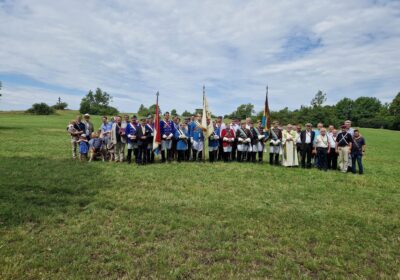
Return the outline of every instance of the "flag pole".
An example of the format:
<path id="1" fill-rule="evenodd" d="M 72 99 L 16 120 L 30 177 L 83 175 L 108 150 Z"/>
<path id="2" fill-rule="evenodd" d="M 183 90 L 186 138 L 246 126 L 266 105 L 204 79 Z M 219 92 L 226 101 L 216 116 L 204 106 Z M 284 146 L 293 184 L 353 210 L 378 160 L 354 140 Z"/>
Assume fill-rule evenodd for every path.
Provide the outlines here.
<path id="1" fill-rule="evenodd" d="M 206 130 L 205 134 L 203 130 L 204 139 L 203 152 L 202 150 L 203 156 L 203 162 L 207 161 L 206 160 L 206 147 L 208 147 L 208 141 L 207 132 Z M 207 111 L 206 113 L 204 109 L 205 107 L 205 86 L 203 83 L 203 114 L 207 114 Z M 205 116 L 206 121 L 206 125 L 207 123 L 207 115 Z M 202 116 L 203 117 L 204 119 L 204 116 Z"/>

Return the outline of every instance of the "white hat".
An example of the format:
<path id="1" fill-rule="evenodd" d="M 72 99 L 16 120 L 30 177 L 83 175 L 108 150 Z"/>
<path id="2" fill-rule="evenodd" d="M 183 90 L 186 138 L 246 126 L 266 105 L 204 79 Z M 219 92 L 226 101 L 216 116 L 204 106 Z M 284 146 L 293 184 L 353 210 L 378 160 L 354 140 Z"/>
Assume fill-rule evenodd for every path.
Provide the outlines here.
<path id="1" fill-rule="evenodd" d="M 86 116 L 89 117 L 91 116 L 89 115 L 91 114 L 87 113 L 83 115 L 86 117 Z"/>

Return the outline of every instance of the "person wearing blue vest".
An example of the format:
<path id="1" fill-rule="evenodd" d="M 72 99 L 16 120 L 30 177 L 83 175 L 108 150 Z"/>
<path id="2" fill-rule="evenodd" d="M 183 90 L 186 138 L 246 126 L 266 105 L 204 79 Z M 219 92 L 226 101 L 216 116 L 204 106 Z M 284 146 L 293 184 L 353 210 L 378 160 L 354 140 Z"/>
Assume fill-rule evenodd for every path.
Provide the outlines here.
<path id="1" fill-rule="evenodd" d="M 177 161 L 180 162 L 185 160 L 185 152 L 188 150 L 189 134 L 186 123 L 181 123 L 175 131 L 176 147 L 178 154 Z"/>
<path id="2" fill-rule="evenodd" d="M 202 154 L 204 143 L 204 136 L 202 127 L 199 121 L 201 115 L 197 114 L 196 114 L 193 120 L 189 125 L 189 134 L 192 145 L 192 160 L 196 162 L 197 159 L 202 160 Z"/>
<path id="3" fill-rule="evenodd" d="M 219 147 L 220 129 L 221 128 L 217 127 L 215 120 L 213 123 L 214 132 L 210 135 L 208 144 L 209 148 L 209 161 L 212 163 L 216 161 L 217 161 L 217 154 Z M 211 122 L 209 121 L 211 120 L 207 120 L 207 123 Z"/>
<path id="4" fill-rule="evenodd" d="M 131 162 L 132 156 L 132 152 L 134 153 L 135 161 L 137 160 L 138 154 L 138 148 L 136 136 L 137 127 L 136 122 L 136 118 L 135 120 L 132 116 L 131 121 L 131 122 L 127 124 L 126 128 L 126 132 L 128 145 L 128 148 L 127 161 L 129 165 Z"/>
<path id="5" fill-rule="evenodd" d="M 169 112 L 165 112 L 164 115 L 164 119 L 160 121 L 160 125 L 161 143 L 161 148 L 162 162 L 166 162 L 165 153 L 165 149 L 167 152 L 167 161 L 171 163 L 171 158 L 172 140 L 174 136 L 175 130 L 173 122 L 170 119 L 169 120 L 170 116 Z"/>

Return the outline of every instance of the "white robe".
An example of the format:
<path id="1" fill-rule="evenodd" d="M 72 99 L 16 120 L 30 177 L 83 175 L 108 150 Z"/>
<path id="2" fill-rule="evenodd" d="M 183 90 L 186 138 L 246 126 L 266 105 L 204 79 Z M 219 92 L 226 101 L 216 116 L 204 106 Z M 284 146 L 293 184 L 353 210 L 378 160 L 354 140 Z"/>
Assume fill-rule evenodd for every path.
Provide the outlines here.
<path id="1" fill-rule="evenodd" d="M 282 165 L 285 166 L 297 166 L 299 165 L 298 160 L 298 156 L 297 152 L 296 143 L 297 134 L 294 130 L 289 133 L 288 131 L 283 131 L 282 138 L 283 149 L 282 156 Z M 288 140 L 292 140 L 293 141 L 288 141 Z"/>

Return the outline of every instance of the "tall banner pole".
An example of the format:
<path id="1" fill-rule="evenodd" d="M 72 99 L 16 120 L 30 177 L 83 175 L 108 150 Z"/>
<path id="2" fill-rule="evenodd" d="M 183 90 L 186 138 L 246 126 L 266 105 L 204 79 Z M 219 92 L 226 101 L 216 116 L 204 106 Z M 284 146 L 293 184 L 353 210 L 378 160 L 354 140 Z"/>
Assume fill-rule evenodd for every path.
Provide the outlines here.
<path id="1" fill-rule="evenodd" d="M 206 156 L 208 153 L 206 152 L 206 148 L 208 151 L 208 143 L 207 130 L 205 132 L 203 128 L 204 141 L 203 154 L 203 159 L 204 163 L 206 160 Z M 207 114 L 205 106 L 205 85 L 203 85 L 203 114 L 202 118 L 204 119 L 205 117 L 205 129 L 207 129 L 207 118 Z M 204 126 L 204 123 L 202 123 L 202 126 Z"/>

